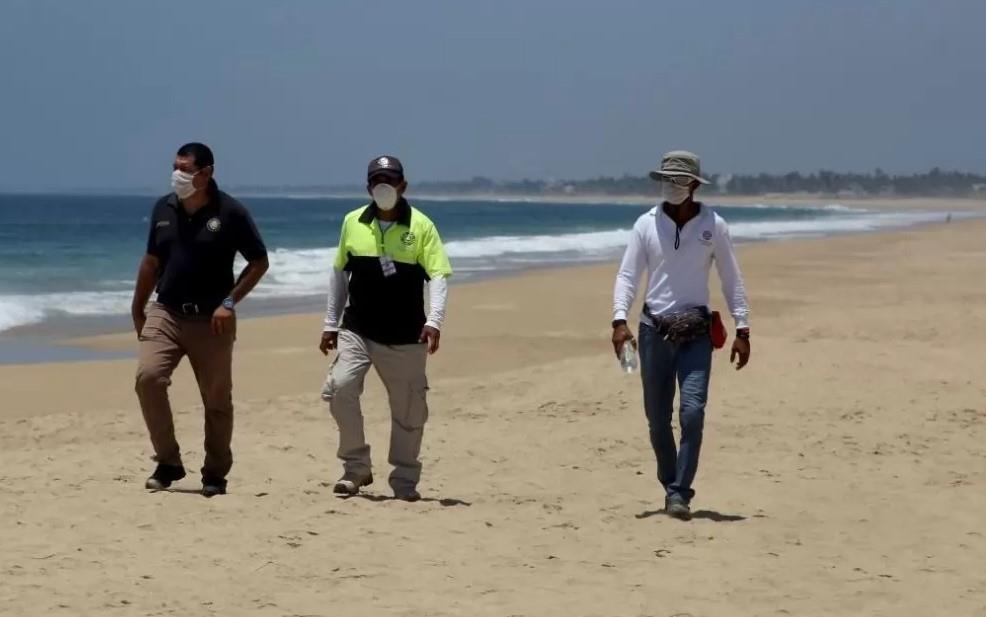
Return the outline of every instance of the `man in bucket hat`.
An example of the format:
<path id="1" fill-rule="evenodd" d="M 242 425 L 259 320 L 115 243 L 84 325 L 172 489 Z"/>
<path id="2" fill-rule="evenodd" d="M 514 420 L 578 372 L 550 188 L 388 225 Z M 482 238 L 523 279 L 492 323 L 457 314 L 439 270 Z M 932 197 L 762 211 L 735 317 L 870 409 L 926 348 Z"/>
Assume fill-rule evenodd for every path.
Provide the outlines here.
<path id="1" fill-rule="evenodd" d="M 698 468 L 710 374 L 713 343 L 709 333 L 714 324 L 709 307 L 708 277 L 713 261 L 716 265 L 726 302 L 737 328 L 730 357 L 739 370 L 747 364 L 750 354 L 748 318 L 749 311 L 744 284 L 725 221 L 708 207 L 694 200 L 694 192 L 707 181 L 701 174 L 699 156 L 687 151 L 670 151 L 663 156 L 660 168 L 649 173 L 651 178 L 661 183 L 663 201 L 639 218 L 634 226 L 615 282 L 612 343 L 618 356 L 625 344 L 637 345 L 627 324 L 628 311 L 633 304 L 642 273 L 648 273 L 639 331 L 639 347 L 645 411 L 649 426 L 650 439 L 657 461 L 657 476 L 665 491 L 665 512 L 684 521 L 691 517 L 689 504 L 695 493 L 691 486 Z M 676 448 L 671 423 L 676 382 L 680 393 L 681 443 Z"/>

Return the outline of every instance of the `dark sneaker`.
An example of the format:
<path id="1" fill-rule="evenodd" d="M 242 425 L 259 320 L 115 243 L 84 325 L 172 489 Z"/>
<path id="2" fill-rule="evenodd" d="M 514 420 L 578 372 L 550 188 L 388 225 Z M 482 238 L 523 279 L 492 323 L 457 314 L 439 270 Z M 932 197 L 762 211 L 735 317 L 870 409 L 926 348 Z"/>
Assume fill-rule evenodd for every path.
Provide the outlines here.
<path id="1" fill-rule="evenodd" d="M 365 476 L 359 476 L 353 473 L 346 472 L 342 478 L 334 485 L 333 491 L 335 494 L 352 496 L 358 494 L 361 487 L 370 485 L 373 481 L 372 474 Z"/>
<path id="2" fill-rule="evenodd" d="M 145 481 L 145 488 L 149 490 L 164 490 L 171 486 L 172 483 L 185 477 L 186 473 L 183 466 L 178 466 L 159 464 L 153 474 Z"/>
<path id="3" fill-rule="evenodd" d="M 396 499 L 411 502 L 416 502 L 421 500 L 421 494 L 413 487 L 407 487 L 405 488 L 394 488 L 394 495 Z"/>
<path id="4" fill-rule="evenodd" d="M 213 497 L 213 496 L 226 494 L 227 481 L 225 479 L 211 478 L 203 478 L 202 483 L 202 494 L 206 497 Z"/>
<path id="5" fill-rule="evenodd" d="M 691 520 L 692 515 L 688 503 L 681 497 L 677 495 L 673 495 L 666 498 L 665 505 L 665 512 L 670 516 L 677 519 L 685 521 Z"/>

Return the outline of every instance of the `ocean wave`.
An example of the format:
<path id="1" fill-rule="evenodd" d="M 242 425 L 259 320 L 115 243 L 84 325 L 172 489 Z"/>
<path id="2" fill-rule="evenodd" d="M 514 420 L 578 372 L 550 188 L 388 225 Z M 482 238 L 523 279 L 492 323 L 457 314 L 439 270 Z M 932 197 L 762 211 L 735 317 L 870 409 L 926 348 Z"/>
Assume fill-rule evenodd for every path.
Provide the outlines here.
<path id="1" fill-rule="evenodd" d="M 491 236 L 473 239 L 451 241 L 446 243 L 446 248 L 450 258 L 488 258 L 511 254 L 529 254 L 571 252 L 586 253 L 596 253 L 625 245 L 629 231 L 625 229 L 550 235 L 506 236 Z"/>
<path id="2" fill-rule="evenodd" d="M 714 209 L 720 209 L 727 210 L 732 208 L 741 209 L 767 210 L 780 211 L 792 211 L 815 212 L 820 211 L 837 213 L 856 214 L 860 214 L 870 212 L 869 210 L 851 207 L 836 203 L 823 205 L 818 205 L 804 204 L 800 205 L 786 204 L 770 204 L 758 203 L 748 204 L 726 203 L 713 204 Z"/>
<path id="3" fill-rule="evenodd" d="M 790 238 L 820 236 L 836 234 L 859 233 L 943 221 L 945 217 L 940 213 L 913 212 L 909 213 L 871 213 L 855 215 L 850 217 L 834 217 L 817 219 L 741 222 L 730 224 L 730 233 L 734 239 L 747 240 L 758 240 L 776 238 Z"/>
<path id="4" fill-rule="evenodd" d="M 17 327 L 41 323 L 50 316 L 58 314 L 72 316 L 90 316 L 128 314 L 132 296 L 132 291 L 81 291 L 77 292 L 33 294 L 5 295 L 0 296 L 0 332 Z"/>
<path id="5" fill-rule="evenodd" d="M 446 248 L 459 280 L 496 272 L 504 272 L 543 265 L 547 266 L 617 259 L 626 243 L 629 229 L 529 235 L 502 235 L 447 241 Z M 0 331 L 41 322 L 53 315 L 85 316 L 129 314 L 133 283 L 123 280 L 108 280 L 92 283 L 96 290 L 55 293 L 0 295 Z M 748 241 L 865 232 L 942 221 L 945 214 L 924 212 L 884 213 L 875 212 L 845 213 L 838 204 L 831 204 L 825 207 L 844 214 L 811 218 L 763 221 L 741 221 L 730 224 L 731 234 L 735 240 Z M 263 299 L 311 297 L 324 294 L 328 284 L 328 274 L 335 258 L 336 248 L 298 249 L 279 248 L 270 252 L 271 270 L 250 297 Z M 954 213 L 953 219 L 969 218 L 963 213 Z M 244 262 L 237 261 L 237 272 Z"/>

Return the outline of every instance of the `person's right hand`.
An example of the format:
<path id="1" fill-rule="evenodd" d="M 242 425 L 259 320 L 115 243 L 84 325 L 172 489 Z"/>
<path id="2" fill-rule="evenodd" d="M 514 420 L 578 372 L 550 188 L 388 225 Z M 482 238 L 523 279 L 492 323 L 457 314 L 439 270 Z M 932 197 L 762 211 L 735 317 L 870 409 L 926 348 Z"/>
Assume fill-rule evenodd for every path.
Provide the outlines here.
<path id="1" fill-rule="evenodd" d="M 135 331 L 139 339 L 147 318 L 144 309 L 138 309 L 134 308 L 132 311 L 132 318 Z"/>
<path id="2" fill-rule="evenodd" d="M 628 341 L 636 347 L 636 343 L 632 334 L 629 328 L 626 324 L 621 324 L 613 328 L 612 342 L 615 354 L 619 357 L 623 346 Z"/>
<path id="3" fill-rule="evenodd" d="M 337 349 L 338 339 L 338 331 L 327 331 L 322 334 L 319 346 L 320 351 L 325 355 L 328 355 L 329 351 Z"/>

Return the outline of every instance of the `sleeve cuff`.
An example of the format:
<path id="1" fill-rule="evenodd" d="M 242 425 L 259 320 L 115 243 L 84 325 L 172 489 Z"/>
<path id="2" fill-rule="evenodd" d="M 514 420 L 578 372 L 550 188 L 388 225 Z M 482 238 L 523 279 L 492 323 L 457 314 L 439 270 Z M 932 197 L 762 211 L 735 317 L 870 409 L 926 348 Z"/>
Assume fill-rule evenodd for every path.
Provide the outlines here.
<path id="1" fill-rule="evenodd" d="M 429 321 L 426 321 L 425 326 L 431 327 L 439 331 L 441 331 L 442 324 L 439 323 L 431 320 L 427 320 Z"/>
<path id="2" fill-rule="evenodd" d="M 627 311 L 622 309 L 617 309 L 613 311 L 613 321 L 624 320 L 622 321 L 627 321 Z"/>
<path id="3" fill-rule="evenodd" d="M 749 328 L 749 324 L 747 316 L 739 317 L 734 316 L 735 326 L 736 329 L 740 329 Z"/>

